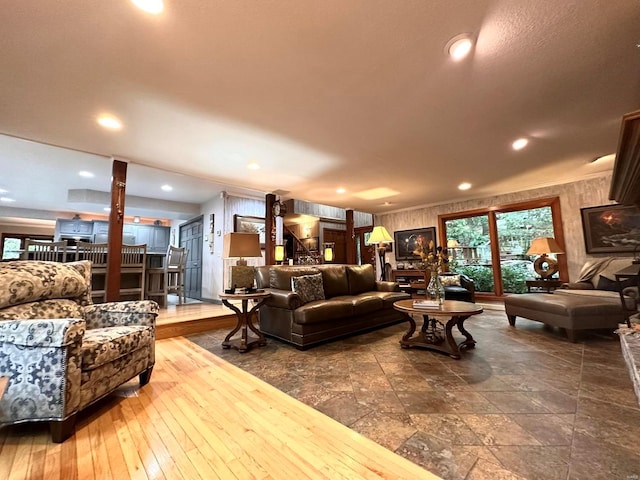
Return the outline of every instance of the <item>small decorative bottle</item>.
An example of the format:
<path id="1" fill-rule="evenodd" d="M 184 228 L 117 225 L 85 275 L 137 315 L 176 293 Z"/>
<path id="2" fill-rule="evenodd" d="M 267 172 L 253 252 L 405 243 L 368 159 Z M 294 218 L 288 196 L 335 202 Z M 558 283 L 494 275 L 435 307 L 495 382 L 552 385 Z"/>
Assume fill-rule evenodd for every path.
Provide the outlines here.
<path id="1" fill-rule="evenodd" d="M 445 296 L 444 288 L 436 270 L 435 272 L 431 271 L 430 280 L 426 290 L 427 290 L 427 296 L 429 300 L 434 300 L 441 304 L 444 302 Z"/>

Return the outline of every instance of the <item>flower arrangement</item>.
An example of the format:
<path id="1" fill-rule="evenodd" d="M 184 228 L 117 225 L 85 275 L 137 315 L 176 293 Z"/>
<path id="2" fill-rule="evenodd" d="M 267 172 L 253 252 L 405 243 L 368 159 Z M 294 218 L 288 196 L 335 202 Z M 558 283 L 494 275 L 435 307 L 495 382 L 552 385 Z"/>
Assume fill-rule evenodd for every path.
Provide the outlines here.
<path id="1" fill-rule="evenodd" d="M 421 259 L 422 267 L 426 270 L 428 270 L 433 273 L 437 273 L 441 271 L 443 266 L 443 261 L 442 257 L 431 252 L 427 253 L 421 254 Z"/>

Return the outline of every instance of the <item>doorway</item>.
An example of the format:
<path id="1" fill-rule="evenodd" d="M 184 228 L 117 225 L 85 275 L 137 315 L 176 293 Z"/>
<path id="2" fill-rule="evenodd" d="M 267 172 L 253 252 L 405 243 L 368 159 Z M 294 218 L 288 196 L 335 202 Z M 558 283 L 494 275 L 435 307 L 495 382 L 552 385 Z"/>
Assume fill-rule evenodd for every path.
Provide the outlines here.
<path id="1" fill-rule="evenodd" d="M 338 264 L 347 263 L 346 252 L 346 230 L 338 230 L 334 229 L 324 228 L 323 231 L 323 242 L 328 243 L 334 243 L 334 257 L 331 263 L 336 263 Z"/>
<path id="2" fill-rule="evenodd" d="M 179 226 L 179 246 L 186 248 L 188 253 L 185 268 L 185 285 L 186 297 L 201 300 L 202 292 L 202 261 L 203 239 L 203 216 L 199 216 Z"/>

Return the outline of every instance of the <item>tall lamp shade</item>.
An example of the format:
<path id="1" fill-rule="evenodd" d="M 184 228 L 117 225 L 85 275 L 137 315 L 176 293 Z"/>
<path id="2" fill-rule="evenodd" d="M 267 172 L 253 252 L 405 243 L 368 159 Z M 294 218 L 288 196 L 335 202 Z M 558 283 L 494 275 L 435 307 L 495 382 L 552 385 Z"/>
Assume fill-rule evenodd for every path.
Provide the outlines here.
<path id="1" fill-rule="evenodd" d="M 260 245 L 259 234 L 251 233 L 234 232 L 225 234 L 224 241 L 224 258 L 238 258 L 236 265 L 231 267 L 231 286 L 234 288 L 249 288 L 253 286 L 255 273 L 254 268 L 248 266 L 245 257 L 262 257 Z"/>
<path id="2" fill-rule="evenodd" d="M 385 227 L 381 226 L 375 226 L 369 238 L 369 244 L 378 244 L 377 250 L 380 261 L 381 275 L 381 280 L 384 281 L 385 279 L 384 259 L 386 250 L 385 243 L 392 243 L 394 240 L 388 232 Z"/>
<path id="3" fill-rule="evenodd" d="M 548 279 L 558 272 L 558 264 L 556 260 L 546 255 L 551 254 L 563 254 L 564 250 L 559 245 L 555 239 L 551 237 L 541 237 L 533 239 L 526 255 L 540 255 L 534 262 L 534 269 L 541 279 Z"/>

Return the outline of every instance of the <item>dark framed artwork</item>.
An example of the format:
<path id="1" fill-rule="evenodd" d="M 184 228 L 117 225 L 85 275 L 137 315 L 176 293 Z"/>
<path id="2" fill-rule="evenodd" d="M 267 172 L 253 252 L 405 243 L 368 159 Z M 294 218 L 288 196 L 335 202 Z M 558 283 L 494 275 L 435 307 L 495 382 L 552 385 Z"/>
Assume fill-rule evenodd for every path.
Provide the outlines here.
<path id="1" fill-rule="evenodd" d="M 600 253 L 609 253 L 632 252 L 640 247 L 640 211 L 639 207 L 614 204 L 595 207 L 581 208 L 581 213 L 586 250 L 587 254 Z"/>
<path id="2" fill-rule="evenodd" d="M 436 254 L 436 227 L 429 227 L 420 229 L 397 231 L 394 232 L 395 248 L 395 257 L 397 261 L 420 261 L 421 257 L 420 252 Z"/>
<path id="3" fill-rule="evenodd" d="M 265 225 L 265 217 L 243 216 L 235 214 L 234 217 L 234 232 L 249 233 L 259 233 L 260 245 L 263 250 L 264 249 L 266 240 Z"/>
<path id="4" fill-rule="evenodd" d="M 364 236 L 365 245 L 370 246 L 372 245 L 369 241 L 370 236 L 372 232 L 366 232 L 365 231 Z M 385 252 L 393 252 L 393 250 L 392 243 L 385 243 Z M 375 244 L 376 248 L 379 244 Z"/>

